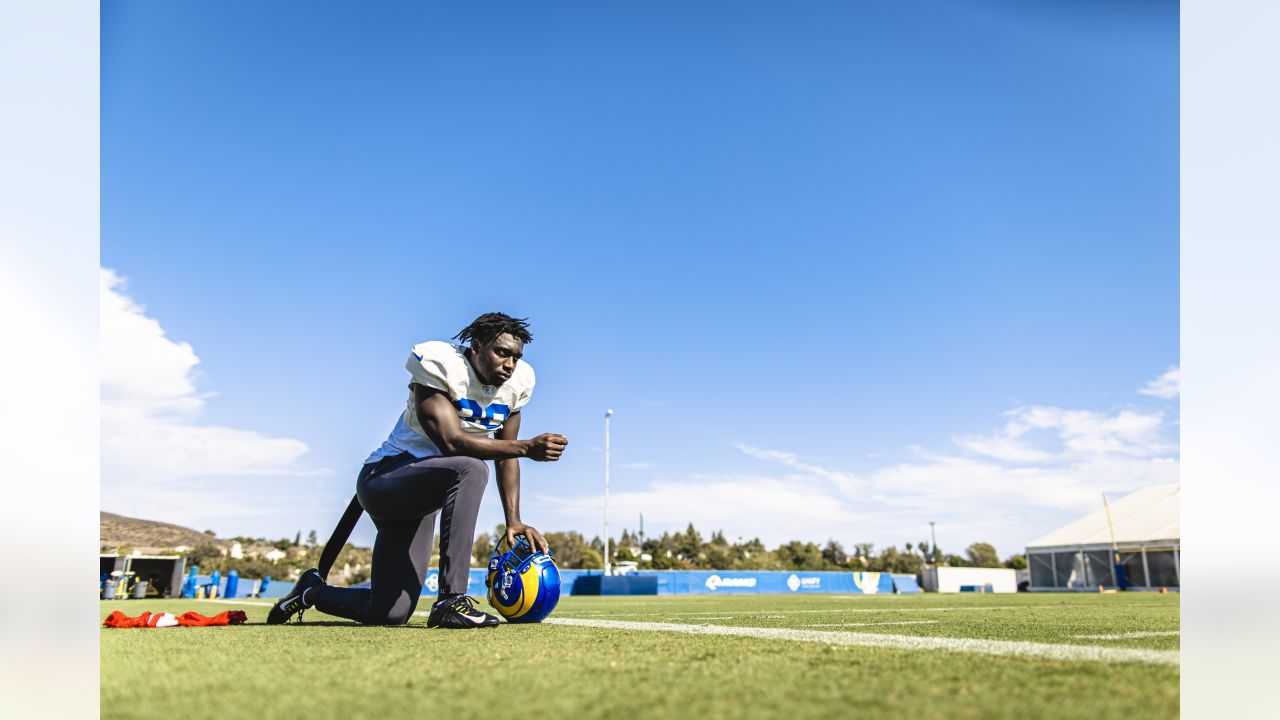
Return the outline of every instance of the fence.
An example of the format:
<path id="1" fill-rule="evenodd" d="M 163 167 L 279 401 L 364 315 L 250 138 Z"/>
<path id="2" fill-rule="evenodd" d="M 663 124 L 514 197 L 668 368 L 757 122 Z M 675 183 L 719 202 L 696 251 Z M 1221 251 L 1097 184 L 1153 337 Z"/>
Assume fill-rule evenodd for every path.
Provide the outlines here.
<path id="1" fill-rule="evenodd" d="M 914 576 L 897 576 L 882 572 L 778 571 L 738 572 L 734 571 L 639 571 L 629 574 L 636 577 L 656 576 L 658 595 L 786 594 L 884 594 L 920 592 Z M 560 569 L 562 594 L 571 595 L 577 578 L 602 575 L 600 570 Z M 475 596 L 485 596 L 485 570 L 472 568 L 466 593 Z M 281 598 L 293 585 L 292 580 L 272 579 L 267 588 L 260 596 L 266 598 Z M 439 588 L 439 572 L 437 568 L 430 568 L 421 594 L 435 596 Z M 241 577 L 236 597 L 248 597 L 258 581 Z M 210 584 L 210 577 L 201 575 L 197 581 L 200 585 Z M 218 596 L 225 597 L 225 577 Z M 369 587 L 367 581 L 355 587 Z"/>

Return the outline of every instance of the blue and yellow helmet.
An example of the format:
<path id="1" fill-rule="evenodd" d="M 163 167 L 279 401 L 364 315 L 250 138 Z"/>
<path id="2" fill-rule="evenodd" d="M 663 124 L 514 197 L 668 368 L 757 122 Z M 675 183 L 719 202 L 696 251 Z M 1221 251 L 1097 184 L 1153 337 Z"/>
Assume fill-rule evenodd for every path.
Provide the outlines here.
<path id="1" fill-rule="evenodd" d="M 515 547 L 509 546 L 505 537 L 501 537 L 490 557 L 486 579 L 487 595 L 490 605 L 510 623 L 536 623 L 547 617 L 557 605 L 560 594 L 560 575 L 551 555 L 536 551 L 524 536 L 517 535 Z"/>

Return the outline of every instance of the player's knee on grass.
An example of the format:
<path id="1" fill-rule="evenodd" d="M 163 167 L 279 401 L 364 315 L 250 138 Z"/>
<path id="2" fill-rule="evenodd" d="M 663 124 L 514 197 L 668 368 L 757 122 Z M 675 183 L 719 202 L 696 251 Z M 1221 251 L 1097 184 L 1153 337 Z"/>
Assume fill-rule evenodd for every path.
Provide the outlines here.
<path id="1" fill-rule="evenodd" d="M 396 610 L 392 610 L 380 624 L 387 626 L 402 626 L 407 624 L 412 616 L 412 610 L 406 610 L 402 611 Z"/>
<path id="2" fill-rule="evenodd" d="M 380 625 L 399 626 L 407 624 L 413 615 L 415 607 L 412 603 L 408 602 L 407 598 L 402 598 L 386 613 Z"/>
<path id="3" fill-rule="evenodd" d="M 410 593 L 402 590 L 394 601 L 390 603 L 376 603 L 374 607 L 371 607 L 366 624 L 394 626 L 407 624 L 412 617 L 416 607 L 416 603 Z"/>

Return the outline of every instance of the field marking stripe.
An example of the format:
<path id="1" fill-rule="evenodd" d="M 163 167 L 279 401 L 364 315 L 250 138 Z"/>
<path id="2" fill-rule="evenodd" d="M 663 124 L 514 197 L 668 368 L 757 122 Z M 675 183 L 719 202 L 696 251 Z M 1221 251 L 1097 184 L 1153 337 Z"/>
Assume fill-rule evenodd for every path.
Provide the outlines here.
<path id="1" fill-rule="evenodd" d="M 718 635 L 762 639 L 786 640 L 826 644 L 913 650 L 928 650 L 1064 661 L 1119 663 L 1130 662 L 1178 666 L 1180 654 L 1176 651 L 975 639 L 913 636 L 837 631 L 823 631 L 777 628 L 760 628 L 649 622 L 548 618 L 543 623 L 565 626 L 619 630 L 680 633 L 698 635 Z"/>
<path id="2" fill-rule="evenodd" d="M 1028 606 L 991 606 L 989 607 L 955 608 L 844 608 L 788 610 L 787 614 L 831 614 L 854 613 L 916 612 L 944 612 L 962 610 L 981 610 L 1020 609 Z M 753 611 L 729 611 L 713 612 L 709 611 L 691 612 L 620 612 L 598 611 L 594 614 L 607 614 L 611 616 L 647 616 L 688 617 L 693 618 L 706 615 L 731 615 L 735 616 L 752 615 L 771 617 L 774 615 L 765 615 L 772 610 L 755 610 Z"/>
<path id="3" fill-rule="evenodd" d="M 1076 604 L 1047 606 L 1017 605 L 981 606 L 963 607 L 933 607 L 859 608 L 840 607 L 828 609 L 810 609 L 788 610 L 788 614 L 859 613 L 915 612 L 954 612 L 1012 610 L 1079 609 L 1100 608 L 1101 606 Z M 715 615 L 760 615 L 770 610 L 757 610 L 753 611 L 686 611 L 617 612 L 609 611 L 574 611 L 583 614 L 607 614 L 611 616 L 665 616 L 669 617 L 682 616 Z"/>
<path id="4" fill-rule="evenodd" d="M 859 627 L 870 626 L 903 625 L 939 624 L 939 620 L 916 620 L 914 621 L 897 621 L 875 622 L 837 623 L 807 624 L 806 627 Z"/>
<path id="5" fill-rule="evenodd" d="M 1181 631 L 1136 631 L 1127 633 L 1109 634 L 1083 635 L 1076 635 L 1072 637 L 1075 639 L 1104 640 L 1120 640 L 1163 637 L 1179 636 Z"/>

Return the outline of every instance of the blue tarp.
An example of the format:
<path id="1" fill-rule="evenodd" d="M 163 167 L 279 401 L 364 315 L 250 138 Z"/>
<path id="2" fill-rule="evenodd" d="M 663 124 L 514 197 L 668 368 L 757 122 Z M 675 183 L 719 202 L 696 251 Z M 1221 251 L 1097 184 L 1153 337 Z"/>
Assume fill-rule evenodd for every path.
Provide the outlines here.
<path id="1" fill-rule="evenodd" d="M 657 576 L 650 574 L 629 573 L 622 575 L 607 576 L 601 575 L 590 575 L 578 577 L 571 585 L 566 586 L 565 594 L 580 595 L 657 595 Z"/>
<path id="2" fill-rule="evenodd" d="M 294 580 L 272 578 L 267 588 L 259 597 L 274 598 L 282 597 L 292 588 Z M 256 578 L 239 577 L 235 589 L 235 597 L 242 598 L 250 597 L 254 588 L 260 581 Z M 203 587 L 208 591 L 208 586 L 212 584 L 212 577 L 208 575 L 196 575 L 197 587 Z M 220 578 L 218 598 L 223 598 L 227 597 L 226 593 L 228 578 Z M 187 581 L 187 576 L 183 575 L 183 583 Z"/>
<path id="3" fill-rule="evenodd" d="M 900 594 L 910 594 L 923 592 L 917 580 L 916 576 L 905 574 L 893 574 L 892 576 L 894 591 Z"/>

